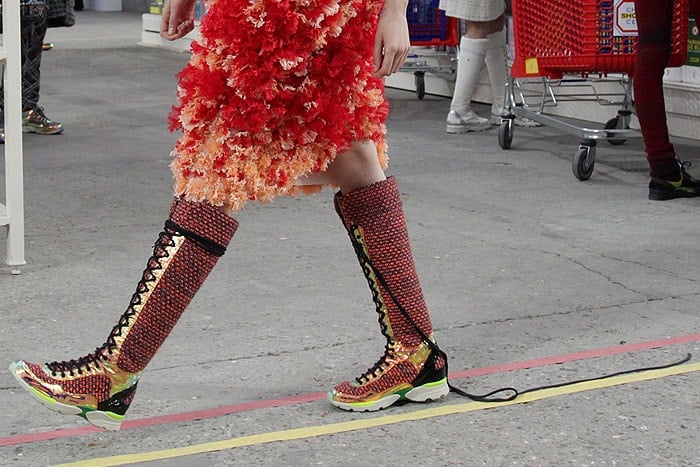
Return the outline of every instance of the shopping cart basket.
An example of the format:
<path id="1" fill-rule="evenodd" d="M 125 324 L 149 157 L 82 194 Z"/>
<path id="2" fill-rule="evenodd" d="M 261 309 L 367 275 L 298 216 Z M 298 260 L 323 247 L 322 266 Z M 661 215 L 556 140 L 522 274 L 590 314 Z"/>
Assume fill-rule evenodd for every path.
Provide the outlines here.
<path id="1" fill-rule="evenodd" d="M 438 8 L 440 0 L 409 0 L 407 11 L 407 19 L 412 49 L 400 71 L 414 72 L 416 92 L 419 99 L 423 99 L 425 95 L 425 72 L 452 80 L 456 79 L 457 46 L 459 42 L 459 23 L 457 19 L 448 17 Z"/>
<path id="2" fill-rule="evenodd" d="M 515 46 L 515 55 L 506 89 L 503 113 L 498 137 L 501 148 L 508 149 L 512 142 L 515 117 L 527 118 L 581 137 L 581 141 L 572 161 L 573 174 L 580 180 L 589 179 L 594 169 L 596 142 L 602 139 L 612 144 L 623 144 L 628 137 L 640 137 L 640 132 L 628 129 L 633 109 L 632 81 L 637 51 L 636 24 L 634 20 L 634 2 L 629 0 L 512 0 Z M 565 101 L 591 101 L 604 105 L 621 105 L 617 116 L 608 121 L 602 129 L 582 128 L 546 113 L 545 110 Z M 688 25 L 688 1 L 676 0 L 674 4 L 671 59 L 668 66 L 681 66 L 686 60 Z M 618 81 L 623 89 L 619 92 L 598 92 L 597 87 L 606 81 Z M 558 99 L 555 93 L 573 87 L 575 92 Z M 539 83 L 534 93 L 533 87 L 531 78 L 536 78 Z M 575 93 L 580 89 L 587 91 L 580 94 Z"/>

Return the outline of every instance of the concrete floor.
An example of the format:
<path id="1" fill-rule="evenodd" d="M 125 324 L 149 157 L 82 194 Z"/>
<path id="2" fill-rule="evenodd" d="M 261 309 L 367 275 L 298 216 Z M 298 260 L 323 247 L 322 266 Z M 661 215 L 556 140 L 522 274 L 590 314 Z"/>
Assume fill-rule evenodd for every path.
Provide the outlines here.
<path id="1" fill-rule="evenodd" d="M 22 392 L 7 372 L 0 373 L 0 465 L 29 466 L 87 461 L 87 465 L 138 464 L 167 465 L 698 465 L 700 461 L 697 354 L 700 338 L 699 199 L 648 202 L 646 164 L 639 138 L 617 147 L 601 143 L 592 179 L 580 183 L 571 172 L 571 159 L 579 141 L 552 128 L 516 129 L 511 150 L 500 150 L 495 129 L 481 134 L 445 135 L 444 119 L 450 102 L 438 96 L 417 100 L 415 94 L 390 88 L 390 170 L 401 186 L 416 261 L 441 347 L 449 354 L 452 383 L 477 394 L 508 385 L 520 390 L 673 362 L 693 353 L 690 363 L 658 373 L 636 374 L 610 387 L 601 381 L 537 395 L 531 402 L 490 407 L 452 395 L 434 404 L 405 405 L 375 414 L 350 414 L 332 409 L 322 394 L 339 381 L 358 375 L 375 361 L 384 346 L 366 284 L 332 207 L 332 192 L 248 207 L 237 216 L 241 226 L 232 244 L 146 373 L 121 432 L 96 432 L 81 419 L 51 413 Z M 4 368 L 15 358 L 48 361 L 77 357 L 100 345 L 127 304 L 164 220 L 172 195 L 168 155 L 176 136 L 167 132 L 165 118 L 175 98 L 175 74 L 187 62 L 186 54 L 140 46 L 140 15 L 84 11 L 74 28 L 48 32 L 56 47 L 44 56 L 41 102 L 50 117 L 65 123 L 63 136 L 24 135 L 27 263 L 19 276 L 0 268 L 0 365 Z M 700 166 L 697 142 L 674 139 L 680 156 Z"/>

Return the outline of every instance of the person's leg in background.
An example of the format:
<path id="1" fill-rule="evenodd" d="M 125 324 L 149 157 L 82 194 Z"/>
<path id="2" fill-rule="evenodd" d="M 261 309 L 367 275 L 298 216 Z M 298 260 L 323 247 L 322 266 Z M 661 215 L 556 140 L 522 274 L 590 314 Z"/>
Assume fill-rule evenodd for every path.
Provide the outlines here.
<path id="1" fill-rule="evenodd" d="M 45 16 L 41 17 L 21 17 L 21 64 L 23 127 L 23 132 L 34 132 L 44 134 L 54 134 L 62 132 L 63 128 L 61 124 L 50 120 L 43 115 L 43 110 L 38 106 L 40 86 L 40 76 L 41 56 L 43 49 L 43 42 L 47 28 L 47 21 Z M 4 143 L 4 118 L 0 118 L 0 143 Z M 4 96 L 0 91 L 0 109 L 4 109 Z"/>
<path id="2" fill-rule="evenodd" d="M 636 0 L 636 15 L 639 32 L 638 58 L 634 74 L 635 106 L 642 130 L 652 176 L 678 176 L 678 166 L 675 160 L 675 151 L 669 140 L 663 90 L 663 75 L 670 56 L 670 37 L 673 0 L 662 0 L 666 6 L 662 7 L 659 0 Z"/>
<path id="3" fill-rule="evenodd" d="M 486 35 L 488 42 L 485 57 L 485 62 L 489 77 L 492 89 L 493 103 L 492 101 L 491 115 L 494 123 L 499 124 L 504 102 L 505 87 L 508 77 L 508 73 L 506 59 L 506 50 L 507 32 L 505 26 L 505 14 L 498 20 L 502 19 L 502 24 L 501 29 Z"/>
<path id="4" fill-rule="evenodd" d="M 488 35 L 502 31 L 506 16 L 502 15 L 496 20 L 484 22 L 478 21 L 466 21 L 466 33 L 461 37 L 455 86 L 447 119 L 447 133 L 463 133 L 471 131 L 483 131 L 491 126 L 489 119 L 479 117 L 471 108 L 471 101 L 477 85 L 479 76 L 489 51 L 490 43 Z M 503 61 L 503 70 L 501 75 L 505 75 L 505 58 L 501 57 Z"/>
<path id="5" fill-rule="evenodd" d="M 43 44 L 47 29 L 47 20 L 44 18 L 38 21 L 24 21 L 21 28 L 22 52 L 22 83 L 23 131 L 46 135 L 51 135 L 63 132 L 63 125 L 46 117 L 43 110 L 39 105 L 41 77 L 41 63 L 43 48 Z"/>
<path id="6" fill-rule="evenodd" d="M 505 14 L 502 18 L 501 29 L 486 35 L 488 41 L 487 50 L 485 56 L 485 62 L 492 89 L 493 100 L 491 110 L 491 122 L 495 125 L 500 125 L 504 105 L 505 89 L 506 84 L 509 77 L 509 71 L 507 65 L 507 30 L 505 26 Z M 513 122 L 518 126 L 529 127 L 541 126 L 540 124 L 530 119 L 516 117 Z M 501 21 L 500 17 L 497 21 Z"/>
<path id="7" fill-rule="evenodd" d="M 673 12 L 673 0 L 635 0 L 635 7 L 638 30 L 638 55 L 633 80 L 636 112 L 639 119 L 646 150 L 650 170 L 649 199 L 662 200 L 684 197 L 698 196 L 698 183 L 685 171 L 684 166 L 677 158 L 674 148 L 669 139 L 663 89 L 663 74 L 669 60 L 671 51 L 671 32 Z M 692 2 L 697 5 L 698 1 Z"/>

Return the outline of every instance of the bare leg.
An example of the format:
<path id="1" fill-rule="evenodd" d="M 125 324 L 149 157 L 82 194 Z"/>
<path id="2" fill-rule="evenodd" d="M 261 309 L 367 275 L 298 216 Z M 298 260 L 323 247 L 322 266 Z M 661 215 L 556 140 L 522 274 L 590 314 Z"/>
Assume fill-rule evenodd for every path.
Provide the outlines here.
<path id="1" fill-rule="evenodd" d="M 357 142 L 346 152 L 338 156 L 329 166 L 326 172 L 332 180 L 338 184 L 342 192 L 348 193 L 354 190 L 386 179 L 385 175 L 378 161 L 376 147 L 374 143 L 370 141 L 364 141 L 362 142 Z"/>

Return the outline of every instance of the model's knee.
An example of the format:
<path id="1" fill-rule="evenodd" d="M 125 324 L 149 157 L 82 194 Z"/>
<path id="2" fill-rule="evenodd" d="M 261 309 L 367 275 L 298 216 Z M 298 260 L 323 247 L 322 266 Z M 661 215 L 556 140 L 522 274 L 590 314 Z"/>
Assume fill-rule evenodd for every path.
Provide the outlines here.
<path id="1" fill-rule="evenodd" d="M 331 176 L 340 186 L 342 190 L 346 192 L 350 190 L 376 182 L 384 179 L 384 173 L 378 159 L 376 147 L 372 141 L 356 142 L 349 150 L 337 156 L 327 171 Z"/>
<path id="2" fill-rule="evenodd" d="M 372 141 L 356 142 L 348 151 L 338 157 L 345 159 L 345 163 L 360 170 L 373 167 L 374 165 L 378 165 L 377 150 L 375 145 Z"/>

